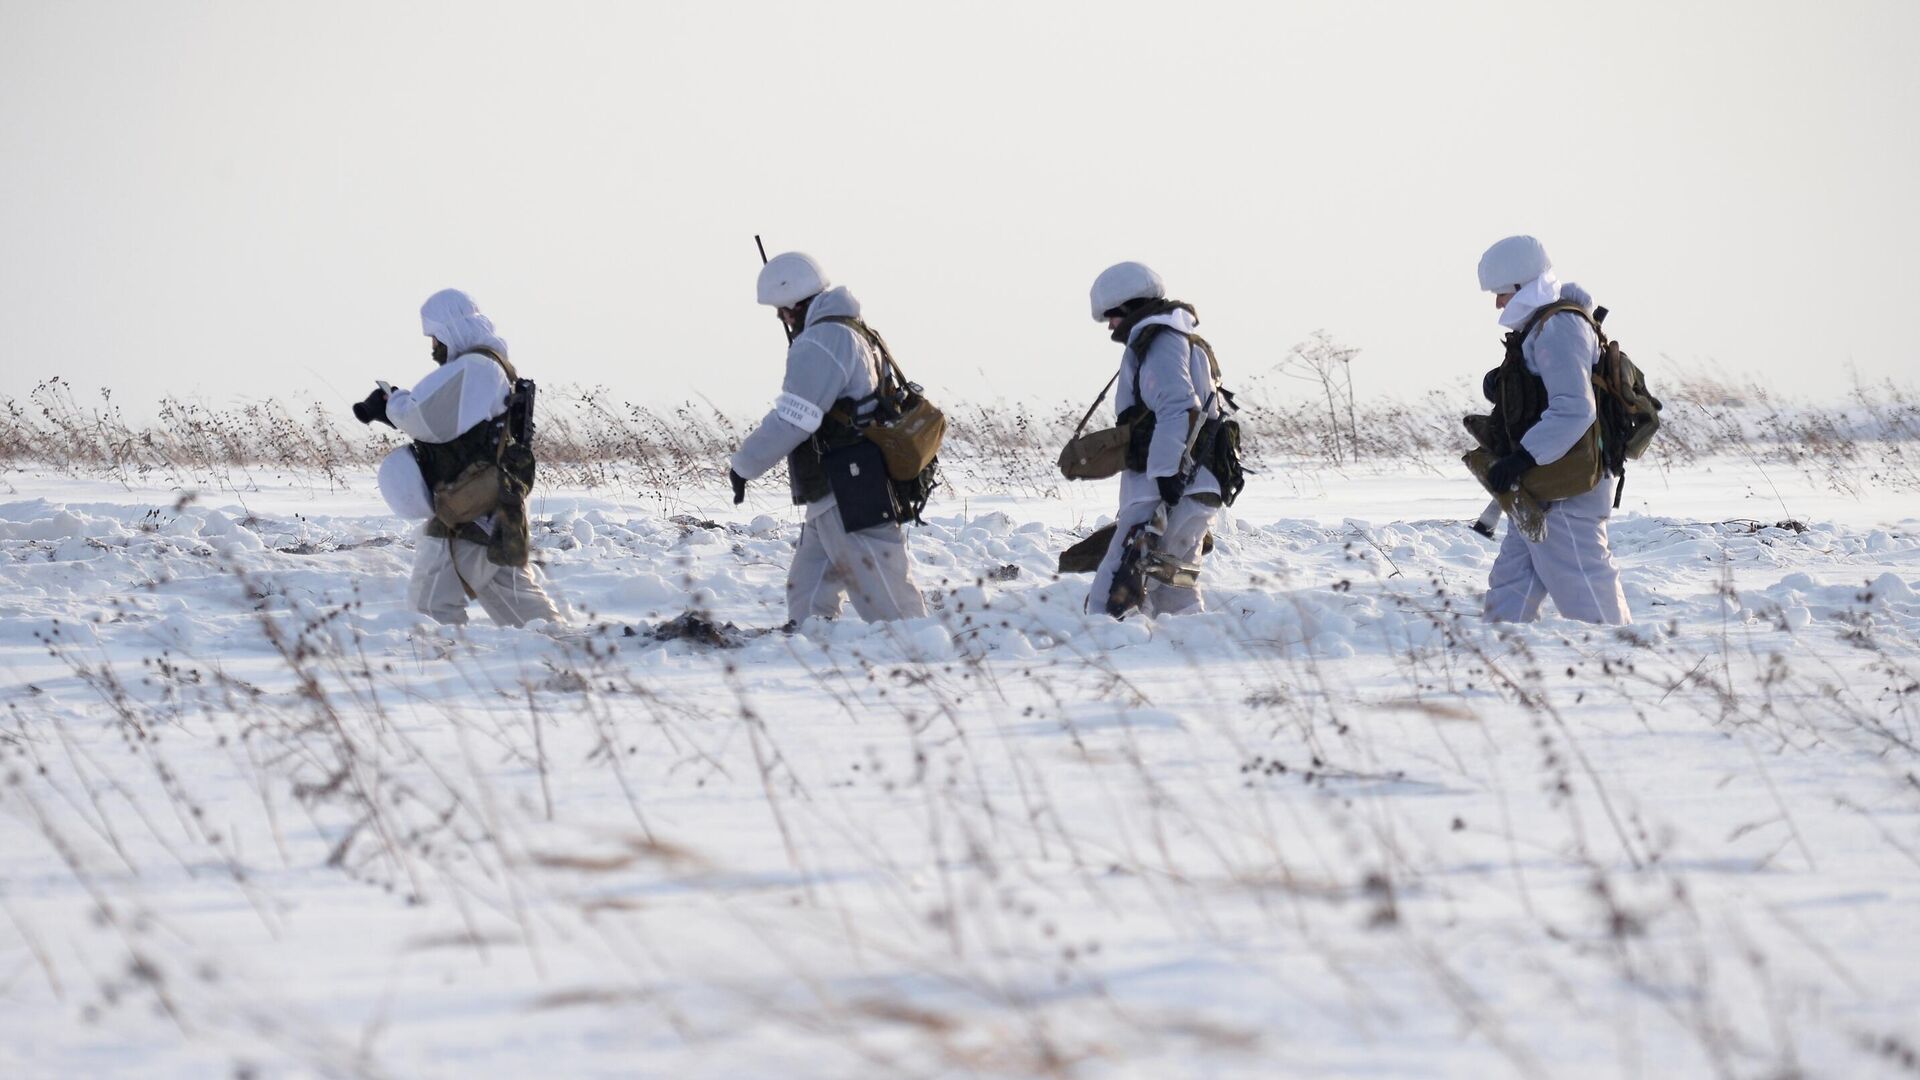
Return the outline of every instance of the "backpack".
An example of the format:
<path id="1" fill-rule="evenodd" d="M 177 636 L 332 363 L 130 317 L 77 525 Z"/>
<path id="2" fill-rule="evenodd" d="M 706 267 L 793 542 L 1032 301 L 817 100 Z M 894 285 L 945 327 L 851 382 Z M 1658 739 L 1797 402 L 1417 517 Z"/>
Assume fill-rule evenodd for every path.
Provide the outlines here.
<path id="1" fill-rule="evenodd" d="M 1610 309 L 1599 305 L 1590 313 L 1577 305 L 1551 305 L 1548 314 L 1567 309 L 1583 317 L 1593 329 L 1598 341 L 1598 356 L 1591 377 L 1596 400 L 1601 456 L 1606 467 L 1617 479 L 1613 506 L 1619 508 L 1624 489 L 1626 462 L 1641 459 L 1659 428 L 1663 403 L 1649 391 L 1643 372 L 1622 349 L 1619 342 L 1608 337 L 1602 327 Z"/>
<path id="2" fill-rule="evenodd" d="M 1601 344 L 1600 360 L 1595 367 L 1593 377 L 1597 398 L 1609 404 L 1602 407 L 1601 420 L 1610 446 L 1618 447 L 1620 463 L 1642 457 L 1659 428 L 1663 403 L 1649 391 L 1643 371 L 1624 353 L 1617 341 L 1610 340 L 1600 328 L 1609 311 L 1603 306 L 1595 309 L 1592 322 Z"/>
<path id="3" fill-rule="evenodd" d="M 947 425 L 943 412 L 925 396 L 922 385 L 908 381 L 883 339 L 862 320 L 851 316 L 826 316 L 817 321 L 844 324 L 864 338 L 882 361 L 875 391 L 862 399 L 838 402 L 833 413 L 845 412 L 844 420 L 879 449 L 900 513 L 899 520 L 917 522 L 933 490 L 939 485 L 937 455 L 943 443 Z M 870 401 L 874 406 L 869 414 L 860 412 Z"/>

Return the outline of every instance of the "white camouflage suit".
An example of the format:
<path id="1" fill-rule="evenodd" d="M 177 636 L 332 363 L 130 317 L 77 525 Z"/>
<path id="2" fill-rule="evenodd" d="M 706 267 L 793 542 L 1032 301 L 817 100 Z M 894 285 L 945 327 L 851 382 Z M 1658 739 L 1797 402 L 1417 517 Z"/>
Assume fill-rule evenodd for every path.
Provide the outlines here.
<path id="1" fill-rule="evenodd" d="M 814 297 L 806 313 L 805 324 L 788 349 L 782 391 L 770 412 L 733 455 L 730 467 L 740 476 L 751 481 L 771 470 L 817 431 L 827 413 L 840 398 L 862 399 L 877 389 L 879 359 L 864 337 L 844 323 L 819 321 L 829 316 L 859 317 L 861 306 L 845 287 L 832 287 Z M 788 618 L 796 624 L 812 616 L 831 618 L 840 615 L 843 598 L 849 595 L 860 618 L 870 621 L 915 618 L 926 614 L 923 597 L 911 578 L 904 531 L 898 524 L 884 524 L 848 534 L 832 494 L 807 505 L 806 519 L 786 584 Z M 796 503 L 802 498 L 797 480 L 792 483 Z"/>
<path id="2" fill-rule="evenodd" d="M 1550 596 L 1561 616 L 1592 623 L 1623 625 L 1632 622 L 1610 547 L 1608 528 L 1614 485 L 1607 477 L 1593 491 L 1546 505 L 1546 539 L 1535 544 L 1509 525 L 1491 571 L 1482 614 L 1489 621 L 1530 622 L 1537 618 L 1543 601 Z M 1565 312 L 1548 317 L 1521 345 L 1527 368 L 1545 382 L 1549 402 L 1540 420 L 1521 437 L 1521 444 L 1541 466 L 1557 461 L 1581 439 L 1598 415 L 1590 374 L 1598 358 L 1598 340 L 1591 326 L 1577 314 Z M 1540 308 L 1563 298 L 1592 311 L 1592 297 L 1574 283 L 1559 284 L 1550 271 L 1523 288 L 1502 311 L 1501 323 L 1511 329 L 1521 327 Z"/>
<path id="3" fill-rule="evenodd" d="M 1182 307 L 1166 313 L 1148 317 L 1130 330 L 1129 343 L 1149 324 L 1165 324 L 1182 333 L 1158 332 L 1142 362 L 1130 345 L 1123 354 L 1115 391 L 1116 414 L 1134 405 L 1134 372 L 1139 369 L 1140 395 L 1156 418 L 1145 472 L 1123 470 L 1114 538 L 1096 572 L 1085 608 L 1092 613 L 1104 613 L 1129 529 L 1151 519 L 1162 500 L 1156 478 L 1179 474 L 1191 464 L 1186 457 L 1191 412 L 1199 412 L 1201 422 L 1221 414 L 1222 404 L 1206 354 L 1183 336 L 1195 332 L 1196 318 Z M 1210 470 L 1197 468 L 1180 501 L 1170 509 L 1159 550 L 1180 561 L 1198 563 L 1204 539 L 1219 512 L 1220 485 Z M 1172 614 L 1205 610 L 1201 588 L 1170 586 L 1149 578 L 1146 606 L 1147 612 Z"/>
<path id="4" fill-rule="evenodd" d="M 424 333 L 446 345 L 449 360 L 409 390 L 394 390 L 387 400 L 387 416 L 396 428 L 419 442 L 446 444 L 474 426 L 504 414 L 512 387 L 502 367 L 490 357 L 470 350 L 485 347 L 507 356 L 507 346 L 465 293 L 449 289 L 433 295 L 421 309 Z M 500 625 L 519 626 L 537 619 L 559 621 L 558 611 L 528 567 L 497 566 L 488 559 L 486 546 L 466 540 L 426 536 L 423 531 L 416 539 L 417 553 L 408 589 L 410 607 L 442 623 L 463 624 L 468 621 L 468 598 L 462 578 L 490 617 Z M 416 467 L 412 474 L 413 490 L 393 491 L 397 485 L 383 466 L 381 484 L 390 504 L 417 519 L 432 516 Z M 490 514 L 474 524 L 490 533 L 494 524 Z"/>

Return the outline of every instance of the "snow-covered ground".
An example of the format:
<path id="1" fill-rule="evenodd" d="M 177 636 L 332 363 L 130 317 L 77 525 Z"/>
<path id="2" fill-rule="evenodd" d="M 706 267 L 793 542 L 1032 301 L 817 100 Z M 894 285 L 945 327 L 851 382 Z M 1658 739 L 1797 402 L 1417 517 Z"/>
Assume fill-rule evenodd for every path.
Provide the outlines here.
<path id="1" fill-rule="evenodd" d="M 1920 494 L 1846 496 L 1736 460 L 1683 476 L 1637 470 L 1613 534 L 1637 625 L 1619 633 L 1561 621 L 1493 629 L 1472 618 L 1495 546 L 1464 529 L 1482 503 L 1459 477 L 1275 471 L 1218 528 L 1207 615 L 1117 623 L 1079 613 L 1087 577 L 1055 579 L 1053 556 L 1112 510 L 1107 485 L 1040 501 L 944 491 L 910 544 L 938 614 L 894 627 L 820 623 L 723 648 L 644 633 L 693 605 L 746 629 L 776 625 L 798 518 L 767 483 L 738 511 L 714 489 L 627 500 L 548 490 L 536 506 L 538 558 L 573 619 L 560 629 L 434 628 L 401 609 L 414 538 L 371 494 L 290 485 L 196 496 L 16 473 L 0 498 L 0 830 L 0 1075 L 1276 1076 L 1862 1076 L 1920 1071 L 1920 762 L 1910 701 L 1920 689 Z"/>

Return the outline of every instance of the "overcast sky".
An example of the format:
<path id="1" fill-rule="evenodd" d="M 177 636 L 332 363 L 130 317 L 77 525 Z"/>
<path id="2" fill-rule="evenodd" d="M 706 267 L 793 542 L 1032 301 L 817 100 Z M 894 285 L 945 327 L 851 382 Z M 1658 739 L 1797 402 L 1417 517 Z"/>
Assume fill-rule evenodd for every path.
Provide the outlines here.
<path id="1" fill-rule="evenodd" d="M 1462 384 L 1498 360 L 1495 312 L 1474 281 L 1477 257 L 1493 239 L 1523 230 L 1543 238 L 1559 269 L 1615 310 L 1609 325 L 1657 380 L 1665 363 L 1752 372 L 1792 392 L 1831 393 L 1848 372 L 1906 379 L 1915 360 L 1913 255 L 1920 232 L 1920 3 L 963 3 L 62 3 L 0 1 L 0 393 L 19 395 L 53 374 L 137 406 L 167 391 L 220 401 L 276 395 L 359 399 L 377 378 L 410 383 L 429 369 L 416 309 L 448 284 L 472 291 L 511 343 L 517 364 L 544 383 L 606 384 L 617 398 L 666 403 L 701 394 L 734 411 L 761 410 L 777 391 L 784 343 L 773 317 L 753 304 L 754 236 L 812 253 L 856 293 L 909 372 L 945 398 L 1092 398 L 1119 352 L 1088 316 L 1087 285 L 1111 261 L 1148 261 L 1192 304 L 1232 375 L 1268 368 L 1316 328 L 1358 348 L 1362 391 L 1406 395 Z"/>

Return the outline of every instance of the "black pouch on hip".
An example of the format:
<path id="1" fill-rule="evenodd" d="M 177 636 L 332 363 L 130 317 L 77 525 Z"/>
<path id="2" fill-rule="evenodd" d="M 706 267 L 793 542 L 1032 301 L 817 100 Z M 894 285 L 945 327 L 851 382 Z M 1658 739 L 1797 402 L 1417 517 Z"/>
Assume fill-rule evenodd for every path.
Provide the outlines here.
<path id="1" fill-rule="evenodd" d="M 900 514 L 882 450 L 876 443 L 862 439 L 849 445 L 829 450 L 822 455 L 822 463 L 845 530 L 852 533 L 884 524 L 898 524 Z"/>
<path id="2" fill-rule="evenodd" d="M 1129 439 L 1125 455 L 1124 467 L 1130 471 L 1143 472 L 1147 469 L 1157 418 L 1155 414 L 1144 406 L 1136 404 L 1117 416 L 1117 423 L 1130 424 Z"/>

